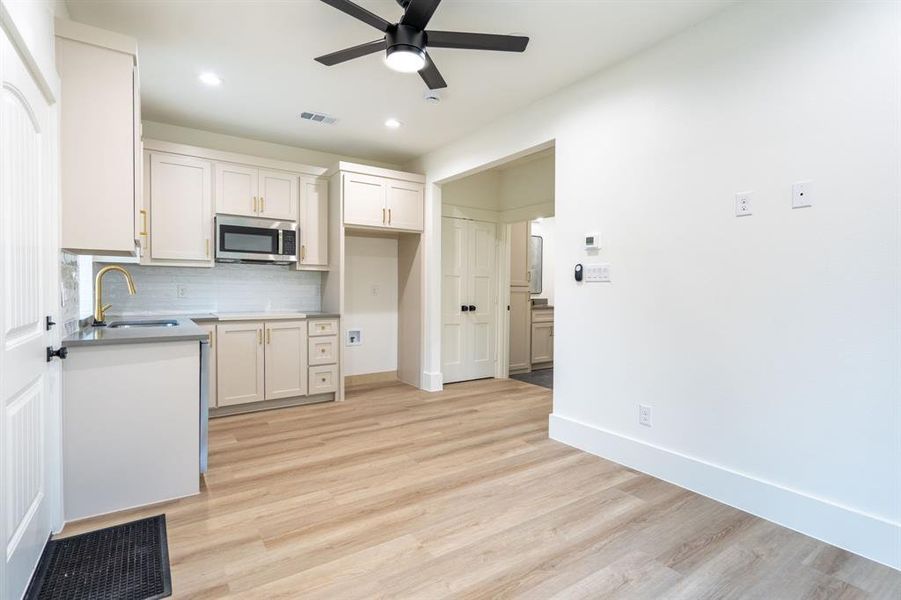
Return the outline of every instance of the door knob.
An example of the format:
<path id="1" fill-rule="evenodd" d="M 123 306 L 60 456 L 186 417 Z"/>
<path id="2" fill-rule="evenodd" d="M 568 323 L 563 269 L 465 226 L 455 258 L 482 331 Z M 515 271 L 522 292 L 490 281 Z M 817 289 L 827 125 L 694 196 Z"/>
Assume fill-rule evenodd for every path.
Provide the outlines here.
<path id="1" fill-rule="evenodd" d="M 53 350 L 52 346 L 46 347 L 46 358 L 47 362 L 51 362 L 54 357 L 58 357 L 61 359 L 66 359 L 68 354 L 68 350 L 66 347 L 62 347 L 56 350 Z"/>
<path id="2" fill-rule="evenodd" d="M 52 320 L 52 316 L 48 315 L 45 320 L 45 328 L 48 332 L 52 327 L 56 325 L 56 324 L 57 323 Z"/>
<path id="3" fill-rule="evenodd" d="M 476 306 L 472 305 L 469 305 L 468 308 L 470 312 L 472 312 L 476 311 Z"/>

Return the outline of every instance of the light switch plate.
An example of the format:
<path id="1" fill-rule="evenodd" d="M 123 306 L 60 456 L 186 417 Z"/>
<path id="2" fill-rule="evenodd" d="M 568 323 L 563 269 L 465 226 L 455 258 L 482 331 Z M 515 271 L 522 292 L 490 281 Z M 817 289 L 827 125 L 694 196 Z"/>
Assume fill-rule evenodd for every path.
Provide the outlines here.
<path id="1" fill-rule="evenodd" d="M 812 181 L 800 181 L 802 182 L 797 182 L 792 185 L 792 209 L 797 208 L 810 207 L 813 205 L 812 188 Z"/>
<path id="2" fill-rule="evenodd" d="M 744 192 L 735 194 L 735 215 L 739 217 L 752 215 L 752 196 L 751 192 Z"/>
<path id="3" fill-rule="evenodd" d="M 586 282 L 610 282 L 610 265 L 603 263 L 601 264 L 589 264 L 584 266 L 584 275 L 583 280 Z"/>

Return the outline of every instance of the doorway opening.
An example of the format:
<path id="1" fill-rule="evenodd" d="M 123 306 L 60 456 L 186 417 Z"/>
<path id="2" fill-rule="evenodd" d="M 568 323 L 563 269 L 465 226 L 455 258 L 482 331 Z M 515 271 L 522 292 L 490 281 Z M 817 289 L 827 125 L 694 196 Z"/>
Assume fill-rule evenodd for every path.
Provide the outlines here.
<path id="1" fill-rule="evenodd" d="M 491 377 L 502 378 L 512 377 L 546 387 L 553 387 L 553 311 L 555 227 L 555 154 L 552 146 L 443 184 L 441 188 L 442 208 L 442 345 L 442 375 L 444 384 Z"/>

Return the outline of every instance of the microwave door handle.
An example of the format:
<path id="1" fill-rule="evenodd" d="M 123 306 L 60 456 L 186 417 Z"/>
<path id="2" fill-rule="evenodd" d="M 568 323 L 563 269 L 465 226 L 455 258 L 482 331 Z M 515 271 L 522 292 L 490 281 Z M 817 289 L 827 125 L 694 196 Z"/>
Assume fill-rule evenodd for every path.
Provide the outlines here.
<path id="1" fill-rule="evenodd" d="M 283 232 L 282 230 L 278 230 L 278 250 L 277 254 L 279 255 L 283 255 Z"/>

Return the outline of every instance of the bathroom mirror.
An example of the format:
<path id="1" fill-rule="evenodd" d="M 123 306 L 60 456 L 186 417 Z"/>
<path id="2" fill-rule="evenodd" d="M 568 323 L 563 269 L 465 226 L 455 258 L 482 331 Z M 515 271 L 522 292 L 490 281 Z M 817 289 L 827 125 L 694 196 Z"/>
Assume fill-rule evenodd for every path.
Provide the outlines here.
<path id="1" fill-rule="evenodd" d="M 543 271 L 542 267 L 543 263 L 543 238 L 540 236 L 532 235 L 530 238 L 529 252 L 530 268 L 530 294 L 542 294 L 542 275 Z"/>

